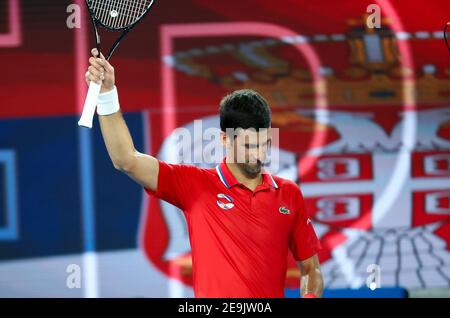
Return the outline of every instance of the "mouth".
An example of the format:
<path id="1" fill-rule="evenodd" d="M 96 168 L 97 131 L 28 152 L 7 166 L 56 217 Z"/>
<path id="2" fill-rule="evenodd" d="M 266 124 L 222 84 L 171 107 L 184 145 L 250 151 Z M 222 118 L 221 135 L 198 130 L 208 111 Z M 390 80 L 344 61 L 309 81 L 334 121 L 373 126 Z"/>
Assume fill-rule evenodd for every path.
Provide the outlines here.
<path id="1" fill-rule="evenodd" d="M 255 163 L 253 162 L 251 163 L 249 162 L 245 164 L 244 169 L 248 175 L 255 176 L 261 172 L 263 164 L 263 163 L 259 161 Z"/>
<path id="2" fill-rule="evenodd" d="M 247 165 L 249 166 L 256 167 L 260 167 L 264 164 L 262 162 L 258 160 L 257 162 L 248 162 Z"/>

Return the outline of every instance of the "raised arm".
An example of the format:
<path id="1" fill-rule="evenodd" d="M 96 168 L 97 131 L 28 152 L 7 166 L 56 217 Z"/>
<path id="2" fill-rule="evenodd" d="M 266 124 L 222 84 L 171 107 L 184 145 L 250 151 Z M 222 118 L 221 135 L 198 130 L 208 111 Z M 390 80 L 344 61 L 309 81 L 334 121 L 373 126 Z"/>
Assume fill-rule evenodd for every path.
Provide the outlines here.
<path id="1" fill-rule="evenodd" d="M 144 187 L 156 192 L 158 177 L 159 167 L 157 159 L 149 155 L 143 154 L 137 151 L 134 146 L 133 141 L 128 128 L 120 110 L 109 115 L 99 115 L 100 126 L 103 138 L 109 155 L 115 168 L 125 173 Z M 114 69 L 109 62 L 104 59 L 103 55 L 98 59 L 97 49 L 92 49 L 92 56 L 89 60 L 90 65 L 86 74 L 86 79 L 88 83 L 92 80 L 96 82 L 102 81 L 101 96 L 105 97 L 109 94 L 114 94 L 115 86 L 115 76 Z"/>

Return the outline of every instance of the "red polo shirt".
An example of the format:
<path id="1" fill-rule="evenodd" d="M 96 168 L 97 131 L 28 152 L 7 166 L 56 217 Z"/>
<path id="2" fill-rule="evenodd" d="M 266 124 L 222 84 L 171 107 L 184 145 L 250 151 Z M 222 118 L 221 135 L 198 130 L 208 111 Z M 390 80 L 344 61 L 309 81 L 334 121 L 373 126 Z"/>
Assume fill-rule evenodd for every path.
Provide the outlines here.
<path id="1" fill-rule="evenodd" d="M 253 191 L 238 182 L 227 167 L 225 160 L 213 169 L 203 169 L 188 165 L 168 164 L 159 160 L 158 186 L 156 193 L 146 189 L 148 193 L 168 202 L 183 210 L 187 221 L 192 252 L 194 289 L 196 297 L 284 297 L 284 288 L 286 275 L 288 250 L 290 248 L 296 260 L 304 260 L 314 255 L 321 248 L 305 209 L 302 195 L 297 183 L 263 172 L 263 182 Z"/>

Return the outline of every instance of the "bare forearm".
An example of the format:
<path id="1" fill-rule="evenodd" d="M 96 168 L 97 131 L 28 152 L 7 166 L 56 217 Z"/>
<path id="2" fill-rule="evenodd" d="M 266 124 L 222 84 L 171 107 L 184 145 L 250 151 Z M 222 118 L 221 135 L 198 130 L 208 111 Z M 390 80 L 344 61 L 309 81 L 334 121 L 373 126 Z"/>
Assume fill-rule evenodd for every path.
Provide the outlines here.
<path id="1" fill-rule="evenodd" d="M 312 269 L 302 275 L 300 285 L 302 297 L 306 294 L 311 293 L 317 296 L 317 297 L 321 297 L 323 292 L 323 278 L 320 269 L 314 268 L 312 268 Z"/>
<path id="2" fill-rule="evenodd" d="M 302 261 L 298 262 L 299 269 L 301 274 L 300 283 L 301 293 L 302 297 L 307 294 L 313 294 L 317 297 L 322 297 L 323 289 L 324 284 L 322 274 L 320 268 L 320 263 L 317 254 Z"/>
<path id="3" fill-rule="evenodd" d="M 99 116 L 100 125 L 103 138 L 109 155 L 114 165 L 117 169 L 126 170 L 129 165 L 131 165 L 134 157 L 135 150 L 131 135 L 123 117 L 120 111 L 113 114 L 105 116 Z"/>

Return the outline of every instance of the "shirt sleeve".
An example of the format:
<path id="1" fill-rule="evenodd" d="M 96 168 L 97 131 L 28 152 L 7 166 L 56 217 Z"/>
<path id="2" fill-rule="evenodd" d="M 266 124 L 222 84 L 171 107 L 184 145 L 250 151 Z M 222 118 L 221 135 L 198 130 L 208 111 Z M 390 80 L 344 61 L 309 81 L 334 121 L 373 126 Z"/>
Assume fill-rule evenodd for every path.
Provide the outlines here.
<path id="1" fill-rule="evenodd" d="M 306 210 L 302 194 L 299 189 L 298 205 L 296 217 L 290 239 L 290 248 L 294 257 L 296 261 L 301 261 L 309 258 L 315 255 L 319 251 L 321 250 L 321 245 L 319 240 L 317 237 L 310 218 Z"/>
<path id="2" fill-rule="evenodd" d="M 198 182 L 199 172 L 200 169 L 192 165 L 174 164 L 168 164 L 158 159 L 159 168 L 157 190 L 153 192 L 151 189 L 145 188 L 147 194 L 152 195 L 169 203 L 185 211 L 190 205 L 194 198 L 193 191 L 193 182 Z"/>

